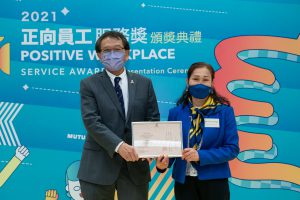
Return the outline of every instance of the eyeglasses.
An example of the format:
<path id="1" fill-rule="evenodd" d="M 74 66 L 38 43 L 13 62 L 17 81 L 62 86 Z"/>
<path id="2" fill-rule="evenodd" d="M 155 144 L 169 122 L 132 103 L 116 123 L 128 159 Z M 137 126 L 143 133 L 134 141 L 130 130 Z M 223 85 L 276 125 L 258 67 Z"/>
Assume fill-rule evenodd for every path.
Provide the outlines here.
<path id="1" fill-rule="evenodd" d="M 123 52 L 124 50 L 124 48 L 117 48 L 115 49 L 104 49 L 100 51 L 103 53 L 109 53 L 114 52 L 118 53 L 119 52 Z"/>

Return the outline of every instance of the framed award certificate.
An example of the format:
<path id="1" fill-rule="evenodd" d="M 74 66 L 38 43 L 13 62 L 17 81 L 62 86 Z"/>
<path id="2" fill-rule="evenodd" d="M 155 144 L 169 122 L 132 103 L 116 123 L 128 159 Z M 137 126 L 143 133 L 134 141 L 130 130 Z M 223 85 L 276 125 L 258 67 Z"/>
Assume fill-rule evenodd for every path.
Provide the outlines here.
<path id="1" fill-rule="evenodd" d="M 140 158 L 152 158 L 157 157 L 161 155 L 168 155 L 168 157 L 182 157 L 182 150 L 183 146 L 182 141 L 182 121 L 148 121 L 146 122 L 132 122 L 132 144 Z"/>

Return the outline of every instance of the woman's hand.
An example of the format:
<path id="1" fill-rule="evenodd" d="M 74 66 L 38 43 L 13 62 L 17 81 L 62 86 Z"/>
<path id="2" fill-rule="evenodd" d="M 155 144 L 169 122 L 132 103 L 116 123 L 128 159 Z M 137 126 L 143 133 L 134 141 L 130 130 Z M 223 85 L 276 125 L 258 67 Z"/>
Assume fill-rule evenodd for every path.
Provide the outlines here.
<path id="1" fill-rule="evenodd" d="M 199 155 L 197 151 L 193 148 L 185 148 L 182 153 L 182 159 L 187 161 L 188 162 L 195 161 L 195 162 L 199 161 Z"/>
<path id="2" fill-rule="evenodd" d="M 160 155 L 156 160 L 156 167 L 159 169 L 163 170 L 167 168 L 169 164 L 169 159 L 167 155 Z"/>

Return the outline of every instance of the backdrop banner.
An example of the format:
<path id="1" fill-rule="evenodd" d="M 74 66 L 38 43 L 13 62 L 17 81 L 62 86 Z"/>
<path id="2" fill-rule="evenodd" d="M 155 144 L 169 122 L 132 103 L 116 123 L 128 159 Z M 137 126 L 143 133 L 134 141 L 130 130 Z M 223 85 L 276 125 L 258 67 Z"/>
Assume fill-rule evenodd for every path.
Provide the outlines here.
<path id="1" fill-rule="evenodd" d="M 2 0 L 0 8 L 0 200 L 36 199 L 54 200 L 82 199 L 77 173 L 86 132 L 81 119 L 79 87 L 80 80 L 104 69 L 98 59 L 94 47 L 97 38 L 107 31 L 115 30 L 123 33 L 129 41 L 131 48 L 129 61 L 125 64 L 127 70 L 146 76 L 151 79 L 156 93 L 162 121 L 166 121 L 169 109 L 175 106 L 176 102 L 186 87 L 186 71 L 192 63 L 202 61 L 212 64 L 216 72 L 215 86 L 218 92 L 229 99 L 234 109 L 238 126 L 241 152 L 236 159 L 230 161 L 232 176 L 230 183 L 231 199 L 236 200 L 285 199 L 289 200 L 300 199 L 300 128 L 299 124 L 300 74 L 300 34 L 299 24 L 300 4 L 299 0 L 213 0 L 207 1 L 183 0 L 116 0 L 112 1 L 96 0 L 75 1 L 67 0 Z M 150 165 L 152 178 L 149 188 L 149 199 L 174 199 L 173 183 L 170 170 L 163 174 L 158 173 L 153 160 Z"/>

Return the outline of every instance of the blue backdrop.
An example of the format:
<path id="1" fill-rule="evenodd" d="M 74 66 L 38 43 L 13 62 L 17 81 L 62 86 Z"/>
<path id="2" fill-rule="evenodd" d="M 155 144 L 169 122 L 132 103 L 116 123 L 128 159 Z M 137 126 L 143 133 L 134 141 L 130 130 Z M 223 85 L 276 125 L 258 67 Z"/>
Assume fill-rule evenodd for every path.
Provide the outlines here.
<path id="1" fill-rule="evenodd" d="M 152 79 L 157 97 L 162 120 L 167 120 L 168 110 L 174 106 L 185 87 L 186 70 L 193 62 L 204 61 L 212 64 L 217 71 L 215 83 L 217 90 L 229 99 L 234 107 L 239 131 L 241 152 L 238 158 L 230 163 L 233 176 L 230 180 L 231 195 L 232 199 L 300 199 L 300 167 L 299 150 L 300 133 L 298 114 L 300 110 L 298 104 L 300 85 L 298 78 L 300 71 L 300 57 L 299 20 L 300 2 L 296 0 L 217 0 L 209 1 L 179 0 L 111 1 L 95 0 L 75 1 L 63 0 L 59 1 L 44 0 L 3 0 L 0 7 L 0 200 L 19 199 L 81 199 L 76 175 L 86 132 L 81 121 L 80 110 L 79 84 L 80 80 L 103 69 L 94 52 L 94 43 L 101 34 L 108 30 L 116 30 L 125 34 L 131 45 L 130 60 L 125 64 L 128 70 L 144 75 Z M 152 179 L 149 190 L 149 199 L 174 199 L 171 171 L 161 175 L 157 173 L 152 161 L 151 166 Z M 16 149 L 23 144 L 28 151 L 22 150 Z"/>

